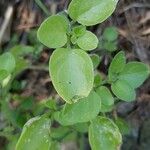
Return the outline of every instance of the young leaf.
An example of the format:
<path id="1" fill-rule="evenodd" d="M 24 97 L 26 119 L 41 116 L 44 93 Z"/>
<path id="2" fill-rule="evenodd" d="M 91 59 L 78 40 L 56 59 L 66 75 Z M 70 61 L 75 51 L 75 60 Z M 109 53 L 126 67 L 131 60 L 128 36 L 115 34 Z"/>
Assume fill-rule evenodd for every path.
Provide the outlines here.
<path id="1" fill-rule="evenodd" d="M 60 123 L 63 125 L 72 125 L 76 123 L 78 123 L 87 122 L 91 120 L 97 116 L 100 110 L 101 105 L 101 101 L 99 96 L 93 91 L 89 94 L 89 96 L 87 97 L 82 99 L 76 103 L 72 104 L 66 104 L 64 108 L 61 112 L 57 112 L 55 115 L 55 119 Z"/>
<path id="2" fill-rule="evenodd" d="M 100 74 L 98 73 L 97 73 L 94 78 L 94 87 L 100 86 L 101 82 L 102 82 L 102 78 Z"/>
<path id="3" fill-rule="evenodd" d="M 117 53 L 111 63 L 109 67 L 108 73 L 109 77 L 109 80 L 112 81 L 116 80 L 118 76 L 119 73 L 123 71 L 121 70 L 123 70 L 125 66 L 126 60 L 124 52 L 120 51 L 122 52 Z"/>
<path id="4" fill-rule="evenodd" d="M 77 37 L 74 35 L 72 35 L 70 41 L 71 39 L 72 44 L 76 44 L 77 41 Z"/>
<path id="5" fill-rule="evenodd" d="M 98 117 L 94 120 L 93 120 L 89 128 L 89 140 L 92 150 L 115 150 L 119 149 L 120 146 L 122 142 L 122 138 L 118 128 L 110 119 L 102 117 Z"/>
<path id="6" fill-rule="evenodd" d="M 45 45 L 46 46 L 50 48 L 58 48 L 64 46 L 67 42 L 67 34 L 66 36 L 68 26 L 68 22 L 64 16 L 56 15 L 52 15 L 54 16 L 51 16 L 43 22 L 38 30 L 37 36 L 38 36 L 39 41 Z"/>
<path id="7" fill-rule="evenodd" d="M 13 55 L 9 52 L 7 52 L 3 54 L 0 56 L 0 70 L 5 70 L 9 73 L 10 73 L 14 70 L 15 66 L 15 59 Z"/>
<path id="8" fill-rule="evenodd" d="M 16 146 L 16 150 L 45 150 L 49 150 L 50 146 L 50 120 L 48 118 L 44 117 L 36 117 L 31 119 L 24 125 L 24 127 L 22 133 L 20 137 Z"/>
<path id="9" fill-rule="evenodd" d="M 100 55 L 93 54 L 89 57 L 91 57 L 93 64 L 94 69 L 96 69 L 100 63 L 101 59 L 99 56 Z"/>
<path id="10" fill-rule="evenodd" d="M 96 36 L 96 35 L 89 31 L 86 31 L 85 34 L 77 39 L 77 45 L 82 49 L 87 51 L 90 50 L 96 49 L 98 45 L 98 40 Z"/>
<path id="11" fill-rule="evenodd" d="M 103 34 L 103 38 L 108 41 L 111 42 L 117 39 L 118 35 L 117 28 L 115 27 L 109 27 L 105 29 Z"/>
<path id="12" fill-rule="evenodd" d="M 101 103 L 104 105 L 110 106 L 114 104 L 114 99 L 111 93 L 107 87 L 103 86 L 100 87 L 96 89 L 96 93 L 100 96 L 101 99 Z"/>
<path id="13" fill-rule="evenodd" d="M 73 30 L 73 34 L 77 37 L 79 37 L 85 34 L 86 30 L 86 27 L 81 25 L 74 27 Z"/>
<path id="14" fill-rule="evenodd" d="M 77 49 L 70 49 L 60 48 L 56 50 L 55 50 L 52 55 L 50 59 L 49 66 L 50 75 L 54 86 L 59 95 L 68 103 L 72 103 L 75 102 L 80 99 L 88 96 L 91 90 L 92 90 L 94 79 L 93 65 L 91 60 L 89 56 L 83 50 Z"/>
<path id="15" fill-rule="evenodd" d="M 128 84 L 129 83 L 123 80 L 119 80 L 115 82 L 111 85 L 111 88 L 114 94 L 120 99 L 124 101 L 130 102 L 131 101 L 135 100 L 136 94 L 134 89 L 132 88 L 134 87 L 132 87 Z"/>
<path id="16" fill-rule="evenodd" d="M 95 25 L 104 21 L 113 13 L 116 7 L 118 0 L 85 0 L 72 0 L 72 1 L 69 6 L 68 11 L 70 17 L 74 20 L 78 22 L 83 25 L 90 26 Z"/>
<path id="17" fill-rule="evenodd" d="M 150 70 L 147 65 L 144 64 L 140 62 L 130 62 L 126 64 L 122 72 L 120 73 L 119 78 L 119 79 L 124 80 L 134 88 L 136 88 L 140 86 L 146 79 L 149 75 L 150 74 Z"/>

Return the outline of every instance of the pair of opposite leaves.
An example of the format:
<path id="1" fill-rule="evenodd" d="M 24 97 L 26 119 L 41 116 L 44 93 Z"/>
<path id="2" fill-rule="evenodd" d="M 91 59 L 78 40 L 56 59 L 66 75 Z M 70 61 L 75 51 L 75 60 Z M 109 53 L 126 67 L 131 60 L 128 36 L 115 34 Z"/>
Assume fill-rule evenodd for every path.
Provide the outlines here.
<path id="1" fill-rule="evenodd" d="M 92 33 L 88 31 L 85 31 L 85 34 L 77 39 L 77 44 L 81 49 L 75 49 L 59 48 L 63 46 L 67 43 L 68 37 L 67 33 L 70 27 L 68 21 L 66 17 L 62 15 L 55 15 L 50 17 L 42 23 L 38 31 L 38 39 L 45 45 L 51 48 L 58 48 L 54 52 L 51 57 L 49 67 L 50 65 L 50 75 L 55 88 L 60 96 L 67 102 L 70 103 L 77 101 L 77 100 L 88 96 L 93 87 L 94 75 L 93 66 L 92 62 L 90 58 L 82 49 L 89 50 L 95 49 L 97 47 L 98 41 L 97 37 Z M 102 22 L 108 18 L 112 14 L 115 9 L 117 2 L 117 0 L 72 0 L 69 6 L 68 11 L 70 18 L 76 21 L 84 26 L 89 26 L 97 24 Z"/>
<path id="2" fill-rule="evenodd" d="M 128 102 L 131 101 L 135 100 L 136 92 L 135 94 L 135 89 L 139 87 L 146 79 L 149 76 L 150 70 L 148 66 L 140 62 L 133 61 L 126 64 L 126 58 L 124 52 L 119 52 L 114 58 L 111 63 L 108 72 L 108 76 L 109 80 L 111 83 L 111 89 L 116 96 L 120 99 Z"/>
<path id="3" fill-rule="evenodd" d="M 16 146 L 16 150 L 42 150 L 50 150 L 55 149 L 52 144 L 53 142 L 51 136 L 52 134 L 50 128 L 50 121 L 47 117 L 41 116 L 43 117 L 36 117 L 31 119 L 26 123 L 24 127 L 21 135 Z M 89 126 L 89 140 L 92 150 L 107 150 L 107 149 L 111 150 L 115 150 L 121 145 L 122 139 L 121 135 L 118 128 L 110 119 L 103 117 L 98 117 L 93 120 L 92 120 L 90 125 Z"/>
<path id="4" fill-rule="evenodd" d="M 69 6 L 68 11 L 68 13 L 70 17 L 73 21 L 76 21 L 84 26 L 90 26 L 95 25 L 102 22 L 108 18 L 113 12 L 114 11 L 117 4 L 117 0 L 72 0 L 72 1 Z M 54 15 L 45 20 L 41 26 L 38 32 L 38 37 L 40 41 L 48 47 L 53 48 L 58 48 L 64 46 L 67 42 L 67 32 L 69 28 L 69 22 L 67 18 L 65 16 L 61 15 Z M 87 34 L 91 37 L 94 37 L 91 35 L 89 35 L 89 33 L 85 33 Z"/>

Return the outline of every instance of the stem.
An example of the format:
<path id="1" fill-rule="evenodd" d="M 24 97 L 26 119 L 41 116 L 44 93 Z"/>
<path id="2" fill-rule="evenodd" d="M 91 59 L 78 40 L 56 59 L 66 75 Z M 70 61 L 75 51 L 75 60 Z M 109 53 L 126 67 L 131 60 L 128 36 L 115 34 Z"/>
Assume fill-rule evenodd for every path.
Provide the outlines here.
<path id="1" fill-rule="evenodd" d="M 68 37 L 67 44 L 67 48 L 70 49 L 71 47 L 71 43 L 69 35 Z"/>
<path id="2" fill-rule="evenodd" d="M 35 0 L 36 4 L 42 9 L 44 13 L 48 16 L 50 15 L 50 12 L 49 11 L 41 1 L 42 0 Z"/>

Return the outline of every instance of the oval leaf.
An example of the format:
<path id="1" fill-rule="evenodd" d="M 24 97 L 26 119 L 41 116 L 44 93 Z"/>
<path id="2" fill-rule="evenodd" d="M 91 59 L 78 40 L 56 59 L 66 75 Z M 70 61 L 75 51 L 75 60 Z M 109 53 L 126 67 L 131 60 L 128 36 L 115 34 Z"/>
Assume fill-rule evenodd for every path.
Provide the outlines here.
<path id="1" fill-rule="evenodd" d="M 96 87 L 100 86 L 100 85 L 102 82 L 102 77 L 100 73 L 97 73 L 94 78 L 94 87 Z"/>
<path id="2" fill-rule="evenodd" d="M 117 28 L 115 27 L 109 27 L 105 29 L 103 34 L 103 38 L 108 41 L 111 42 L 117 39 L 118 35 Z"/>
<path id="3" fill-rule="evenodd" d="M 66 32 L 67 34 L 68 23 L 65 17 L 63 16 L 58 15 L 55 15 L 51 16 L 43 22 L 38 30 L 37 36 L 38 36 L 39 41 L 45 45 L 46 46 L 50 48 L 58 48 L 64 46 L 67 42 L 67 37 Z"/>
<path id="4" fill-rule="evenodd" d="M 83 50 L 77 49 L 69 49 L 61 48 L 56 50 L 55 50 L 51 57 L 49 64 L 50 75 L 54 86 L 59 95 L 67 102 L 69 103 L 76 102 L 77 100 L 88 96 L 91 90 L 92 90 L 94 79 L 93 65 L 91 60 L 89 56 Z"/>
<path id="5" fill-rule="evenodd" d="M 115 150 L 119 149 L 120 146 L 122 142 L 122 138 L 118 128 L 110 119 L 102 117 L 97 117 L 91 124 L 89 128 L 89 140 L 92 150 Z"/>
<path id="6" fill-rule="evenodd" d="M 86 30 L 86 27 L 81 25 L 77 26 L 76 25 L 73 29 L 73 33 L 71 33 L 77 37 L 79 37 L 85 34 Z"/>
<path id="7" fill-rule="evenodd" d="M 98 44 L 98 40 L 96 36 L 96 35 L 89 31 L 85 31 L 87 32 L 82 36 L 77 39 L 77 44 L 81 49 L 85 50 L 89 51 L 87 50 L 92 50 L 96 48 L 97 48 Z"/>
<path id="8" fill-rule="evenodd" d="M 130 102 L 131 101 L 135 100 L 136 95 L 134 90 L 128 83 L 128 82 L 121 80 L 119 80 L 117 81 L 111 85 L 111 88 L 114 94 L 120 99 L 124 101 Z"/>
<path id="9" fill-rule="evenodd" d="M 36 117 L 31 119 L 24 125 L 24 127 L 22 133 L 20 137 L 16 146 L 16 150 L 45 150 L 49 150 L 50 146 L 50 120 L 48 118 L 42 117 Z"/>
<path id="10" fill-rule="evenodd" d="M 11 73 L 15 68 L 15 59 L 13 55 L 9 52 L 7 52 L 3 54 L 0 56 L 0 70 L 5 70 L 9 73 Z"/>
<path id="11" fill-rule="evenodd" d="M 103 86 L 100 87 L 96 89 L 96 93 L 100 96 L 101 100 L 101 103 L 105 105 L 110 106 L 114 104 L 114 99 L 111 93 L 107 87 Z"/>
<path id="12" fill-rule="evenodd" d="M 89 57 L 91 57 L 93 64 L 94 69 L 96 69 L 99 65 L 101 61 L 101 57 L 99 55 L 93 54 Z"/>
<path id="13" fill-rule="evenodd" d="M 69 15 L 72 19 L 78 22 L 83 25 L 90 26 L 95 25 L 104 21 L 113 13 L 116 7 L 118 0 L 72 0 L 72 2 L 70 4 L 68 9 Z"/>
<path id="14" fill-rule="evenodd" d="M 120 72 L 124 69 L 126 62 L 126 60 L 124 52 L 120 51 L 122 52 L 117 53 L 113 59 L 109 67 L 108 73 L 109 77 L 110 82 L 111 81 L 115 81 L 117 78 Z"/>
<path id="15" fill-rule="evenodd" d="M 150 70 L 147 65 L 144 64 L 140 62 L 131 62 L 126 64 L 124 69 L 123 70 L 120 74 L 119 79 L 125 80 L 129 84 L 134 88 L 136 88 L 140 86 L 142 83 L 143 85 L 143 83 L 149 75 L 150 74 Z"/>
<path id="16" fill-rule="evenodd" d="M 111 93 L 107 87 L 103 86 L 100 86 L 102 87 L 98 87 L 96 90 L 96 93 L 100 96 L 101 100 L 101 110 L 99 111 L 104 112 L 109 112 L 113 109 L 114 99 Z"/>
<path id="17" fill-rule="evenodd" d="M 100 110 L 101 102 L 100 98 L 93 90 L 89 95 L 89 96 L 83 99 L 82 99 L 76 103 L 72 104 L 66 104 L 64 108 L 61 112 L 57 112 L 55 115 L 55 119 L 60 123 L 63 125 L 72 125 L 76 123 L 87 122 L 91 120 L 97 116 Z"/>

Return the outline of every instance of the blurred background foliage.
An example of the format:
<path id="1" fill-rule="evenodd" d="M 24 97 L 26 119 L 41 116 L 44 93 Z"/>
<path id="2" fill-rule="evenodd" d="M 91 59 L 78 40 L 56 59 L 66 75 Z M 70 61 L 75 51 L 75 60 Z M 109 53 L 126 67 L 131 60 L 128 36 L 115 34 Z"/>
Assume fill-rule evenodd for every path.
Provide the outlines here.
<path id="1" fill-rule="evenodd" d="M 53 87 L 48 72 L 48 60 L 53 50 L 45 47 L 37 40 L 36 33 L 37 29 L 43 20 L 50 15 L 66 9 L 70 0 L 0 0 L 0 53 L 1 55 L 6 52 L 12 52 L 16 57 L 17 67 L 13 74 L 13 79 L 8 89 L 8 94 L 6 100 L 0 99 L 0 150 L 15 150 L 15 145 L 23 126 L 28 119 L 41 114 L 50 109 L 52 111 L 56 109 L 56 104 L 63 104 Z M 115 55 L 117 50 L 124 50 L 128 60 L 138 60 L 150 65 L 150 0 L 120 0 L 115 13 L 107 20 L 103 23 L 90 28 L 88 28 L 98 36 L 100 43 L 97 49 L 90 54 L 97 53 L 100 57 L 100 62 L 95 61 L 95 67 L 98 67 L 98 73 L 101 73 L 105 77 L 107 73 L 107 69 L 113 56 Z M 148 79 L 141 88 L 138 89 L 137 94 L 138 95 L 136 101 L 131 103 L 123 102 L 118 102 L 111 115 L 118 116 L 119 118 L 116 122 L 124 136 L 123 141 L 122 150 L 149 150 L 150 140 L 150 79 Z M 86 150 L 90 149 L 89 146 L 86 131 L 86 124 L 76 125 L 71 131 L 67 128 L 61 128 L 56 125 L 51 129 L 56 133 L 52 135 L 54 139 L 60 140 L 62 144 L 59 146 L 57 142 L 53 143 L 53 147 L 57 147 L 54 149 L 71 150 L 77 150 L 80 142 L 83 141 L 82 145 Z M 76 130 L 85 134 L 84 138 L 81 134 L 77 135 Z M 96 80 L 100 80 L 98 76 L 97 76 Z M 7 83 L 8 78 L 3 85 Z M 93 59 L 97 59 L 94 56 Z M 64 138 L 63 141 L 60 139 Z"/>

